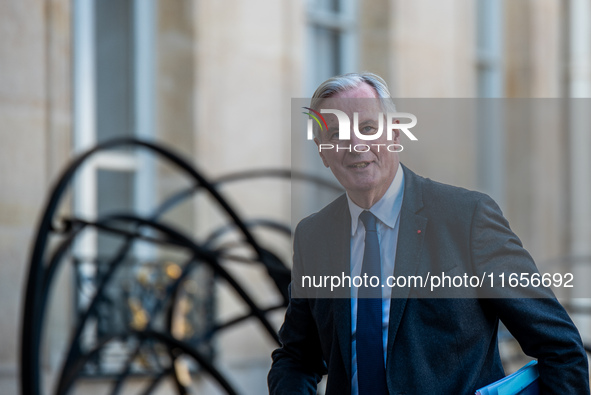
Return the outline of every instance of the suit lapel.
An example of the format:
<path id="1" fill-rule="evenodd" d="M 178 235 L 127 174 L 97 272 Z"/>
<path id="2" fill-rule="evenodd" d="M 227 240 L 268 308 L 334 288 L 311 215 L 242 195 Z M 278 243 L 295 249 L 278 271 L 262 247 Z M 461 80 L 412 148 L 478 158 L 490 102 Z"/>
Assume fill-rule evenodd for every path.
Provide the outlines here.
<path id="1" fill-rule="evenodd" d="M 330 253 L 329 255 L 331 262 L 336 262 L 338 266 L 347 270 L 350 276 L 350 262 L 351 220 L 346 197 L 342 196 L 341 204 L 335 214 L 335 242 L 330 245 Z M 333 305 L 334 323 L 336 327 L 336 340 L 339 344 L 347 375 L 348 383 L 351 379 L 351 302 L 349 294 L 331 300 Z"/>
<path id="2" fill-rule="evenodd" d="M 427 222 L 427 218 L 417 214 L 423 206 L 421 179 L 408 169 L 401 164 L 404 170 L 405 181 L 403 202 L 401 208 L 399 230 L 395 263 L 395 276 L 411 276 L 416 273 L 418 265 L 418 258 L 420 254 L 425 236 Z M 387 362 L 389 361 L 392 354 L 393 345 L 404 310 L 409 292 L 409 288 L 398 288 L 396 287 L 392 289 L 392 297 L 390 311 L 388 338 Z"/>
<path id="3" fill-rule="evenodd" d="M 337 339 L 345 367 L 348 382 L 351 381 L 351 308 L 351 302 L 350 298 L 346 299 L 334 299 L 332 300 L 334 308 L 334 322 L 336 326 Z"/>

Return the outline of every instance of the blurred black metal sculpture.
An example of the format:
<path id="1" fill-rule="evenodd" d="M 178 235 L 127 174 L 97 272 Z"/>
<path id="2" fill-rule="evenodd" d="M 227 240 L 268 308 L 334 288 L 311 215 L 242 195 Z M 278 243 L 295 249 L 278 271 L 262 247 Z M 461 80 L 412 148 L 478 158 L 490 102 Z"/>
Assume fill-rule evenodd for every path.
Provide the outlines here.
<path id="1" fill-rule="evenodd" d="M 288 170 L 253 171 L 230 175 L 210 183 L 188 162 L 160 144 L 132 139 L 117 139 L 100 144 L 75 159 L 60 178 L 51 193 L 39 226 L 30 263 L 22 328 L 21 351 L 21 384 L 23 394 L 41 394 L 40 347 L 50 291 L 55 286 L 56 272 L 66 262 L 71 262 L 75 267 L 77 288 L 85 297 L 77 306 L 78 313 L 55 388 L 55 394 L 66 394 L 80 377 L 101 370 L 101 359 L 109 347 L 123 342 L 128 349 L 109 372 L 114 379 L 111 394 L 119 394 L 128 376 L 139 373 L 148 374 L 150 381 L 143 393 L 150 393 L 167 377 L 172 377 L 179 394 L 187 393 L 186 372 L 198 370 L 209 374 L 227 393 L 234 394 L 235 390 L 223 374 L 213 365 L 211 340 L 217 332 L 248 319 L 256 319 L 269 336 L 277 341 L 277 333 L 267 318 L 269 312 L 287 305 L 287 289 L 290 278 L 289 266 L 270 250 L 263 248 L 253 233 L 254 228 L 264 228 L 291 237 L 290 227 L 268 219 L 243 221 L 217 189 L 223 183 L 262 177 L 297 178 L 338 189 L 320 178 L 294 174 Z M 192 181 L 193 186 L 171 196 L 146 218 L 130 212 L 111 213 L 92 220 L 74 217 L 56 218 L 58 209 L 77 170 L 92 156 L 100 151 L 123 147 L 146 150 L 172 164 Z M 199 242 L 178 228 L 161 219 L 166 212 L 200 191 L 208 194 L 228 216 L 230 222 L 210 233 L 206 240 Z M 223 261 L 230 258 L 263 265 L 282 302 L 269 307 L 260 307 L 224 266 Z M 89 261 L 78 260 L 70 254 L 73 244 L 89 228 L 120 240 L 116 249 L 106 256 L 96 257 Z M 213 285 L 215 281 L 224 281 L 247 306 L 247 313 L 224 322 L 215 322 L 213 311 Z M 148 243 L 175 250 L 181 262 L 138 262 L 132 252 L 138 242 Z M 189 320 L 192 327 L 190 334 L 184 337 L 176 335 L 175 324 L 180 309 L 185 315 L 194 314 Z M 246 247 L 251 252 L 250 256 L 233 256 L 233 250 Z M 224 242 L 224 236 L 233 232 L 239 232 L 238 242 Z M 183 300 L 193 305 L 181 308 Z"/>

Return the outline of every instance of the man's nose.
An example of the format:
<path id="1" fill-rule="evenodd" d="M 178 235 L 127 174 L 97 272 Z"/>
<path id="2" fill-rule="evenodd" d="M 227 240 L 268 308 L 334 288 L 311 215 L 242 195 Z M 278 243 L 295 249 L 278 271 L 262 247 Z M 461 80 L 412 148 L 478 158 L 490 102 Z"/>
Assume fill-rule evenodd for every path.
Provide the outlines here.
<path id="1" fill-rule="evenodd" d="M 354 133 L 353 126 L 350 131 L 350 142 L 352 146 L 354 146 L 360 144 L 366 144 L 366 141 L 359 138 L 355 132 Z"/>

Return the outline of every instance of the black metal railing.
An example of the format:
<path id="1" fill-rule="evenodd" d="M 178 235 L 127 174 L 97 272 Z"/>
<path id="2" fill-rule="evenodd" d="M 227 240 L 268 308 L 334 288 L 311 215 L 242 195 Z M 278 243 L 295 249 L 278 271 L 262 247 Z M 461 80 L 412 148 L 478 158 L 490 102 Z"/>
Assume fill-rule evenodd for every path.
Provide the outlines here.
<path id="1" fill-rule="evenodd" d="M 56 274 L 62 265 L 73 264 L 76 281 L 76 317 L 53 393 L 67 394 L 81 378 L 96 375 L 113 377 L 111 394 L 119 393 L 128 377 L 140 374 L 149 379 L 143 393 L 150 393 L 166 378 L 172 377 L 179 394 L 188 393 L 187 373 L 197 372 L 209 375 L 230 395 L 237 391 L 213 362 L 215 353 L 212 340 L 218 332 L 248 320 L 257 320 L 264 333 L 278 342 L 276 330 L 269 320 L 268 314 L 287 305 L 287 289 L 290 279 L 289 264 L 270 248 L 265 248 L 253 230 L 262 229 L 291 238 L 291 227 L 276 220 L 264 218 L 244 220 L 221 194 L 219 187 L 227 183 L 268 177 L 300 180 L 336 190 L 341 188 L 320 178 L 283 170 L 257 170 L 233 174 L 210 181 L 186 160 L 161 144 L 133 139 L 123 138 L 105 142 L 77 157 L 62 174 L 50 194 L 37 231 L 29 267 L 22 327 L 21 352 L 21 393 L 37 395 L 42 392 L 40 356 L 42 334 L 47 320 L 48 297 L 56 284 Z M 99 152 L 123 147 L 145 150 L 174 166 L 180 174 L 189 179 L 192 186 L 170 195 L 148 217 L 127 211 L 99 215 L 96 219 L 81 218 L 71 215 L 58 215 L 59 209 L 65 204 L 77 170 Z M 209 233 L 203 241 L 163 219 L 165 213 L 198 193 L 208 194 L 226 216 L 227 222 Z M 225 266 L 228 261 L 261 265 L 278 294 L 277 303 L 261 307 Z M 73 245 L 90 229 L 118 240 L 117 247 L 98 256 L 82 257 L 73 255 Z M 216 321 L 214 311 L 215 285 L 224 282 L 246 308 L 246 312 L 221 322 Z M 136 257 L 133 249 L 140 243 L 153 245 L 163 251 L 148 260 Z"/>

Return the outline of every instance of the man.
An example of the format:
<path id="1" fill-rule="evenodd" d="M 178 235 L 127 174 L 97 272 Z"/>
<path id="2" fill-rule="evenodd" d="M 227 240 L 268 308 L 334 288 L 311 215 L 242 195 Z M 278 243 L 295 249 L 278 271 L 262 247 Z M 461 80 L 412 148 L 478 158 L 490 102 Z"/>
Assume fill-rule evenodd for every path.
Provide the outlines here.
<path id="1" fill-rule="evenodd" d="M 312 109 L 339 109 L 352 120 L 350 140 L 341 142 L 337 117 L 326 114 L 326 128 L 317 128 L 315 140 L 322 160 L 347 192 L 319 212 L 301 221 L 295 232 L 291 298 L 280 334 L 282 346 L 273 353 L 273 364 L 268 377 L 270 394 L 315 394 L 317 384 L 327 372 L 327 394 L 470 394 L 504 376 L 497 345 L 498 324 L 500 319 L 518 341 L 526 354 L 538 359 L 540 392 L 558 394 L 589 394 L 587 359 L 578 331 L 560 304 L 546 288 L 528 289 L 528 298 L 503 298 L 503 294 L 488 294 L 486 299 L 471 297 L 425 298 L 409 288 L 354 286 L 347 290 L 349 297 L 329 298 L 326 292 L 309 293 L 300 287 L 304 275 L 322 273 L 340 274 L 340 263 L 344 263 L 350 277 L 367 275 L 378 277 L 383 285 L 387 276 L 409 276 L 428 273 L 472 274 L 499 273 L 536 273 L 535 264 L 511 230 L 496 204 L 487 195 L 433 182 L 417 175 L 399 163 L 397 152 L 383 148 L 400 142 L 400 131 L 395 129 L 390 142 L 376 113 L 387 113 L 390 97 L 385 81 L 369 72 L 332 77 L 318 88 L 312 100 Z M 380 136 L 369 141 L 372 134 Z"/>

